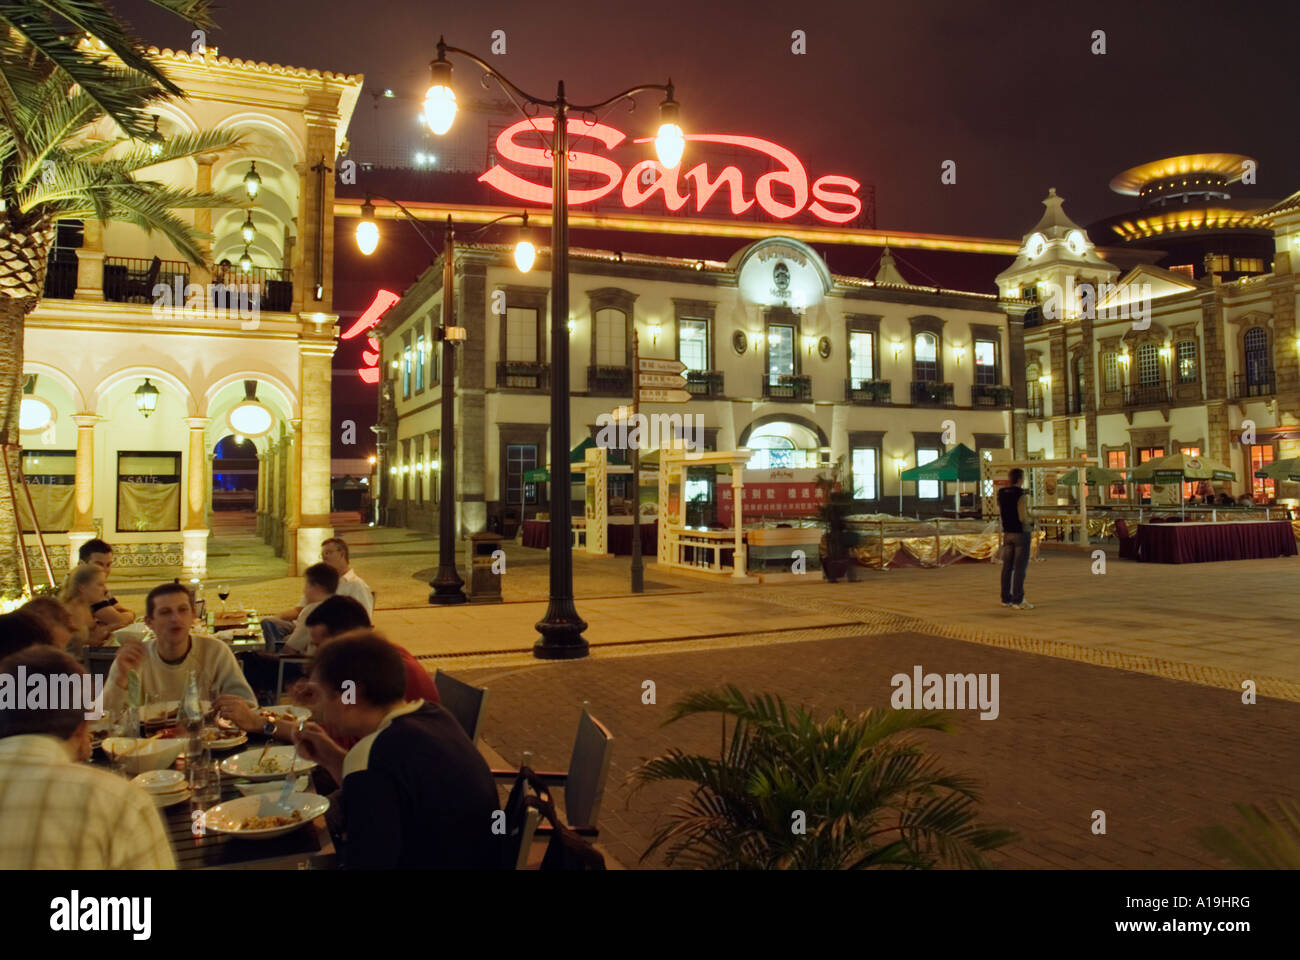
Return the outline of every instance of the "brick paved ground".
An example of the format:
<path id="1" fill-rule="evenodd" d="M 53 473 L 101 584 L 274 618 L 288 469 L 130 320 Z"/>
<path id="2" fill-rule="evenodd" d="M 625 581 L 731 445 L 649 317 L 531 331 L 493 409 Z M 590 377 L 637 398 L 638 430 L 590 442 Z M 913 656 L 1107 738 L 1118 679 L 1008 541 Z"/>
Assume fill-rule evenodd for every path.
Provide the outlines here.
<path id="1" fill-rule="evenodd" d="M 627 803 L 626 776 L 638 761 L 671 746 L 717 754 L 720 726 L 714 718 L 692 718 L 661 729 L 670 706 L 684 691 L 734 682 L 747 692 L 771 691 L 824 714 L 838 707 L 854 712 L 888 703 L 890 676 L 920 663 L 927 671 L 1000 674 L 1000 717 L 982 722 L 974 712 L 959 715 L 957 733 L 922 735 L 950 768 L 977 776 L 984 790 L 983 819 L 1014 827 L 1024 839 L 993 858 L 1003 867 L 1106 868 L 1186 868 L 1226 866 L 1199 847 L 1192 832 L 1197 826 L 1235 822 L 1234 802 L 1300 797 L 1300 773 L 1293 762 L 1300 705 L 1272 699 L 1247 707 L 1233 693 L 1132 673 L 916 634 L 896 634 L 627 657 L 603 653 L 584 661 L 495 669 L 459 669 L 457 676 L 491 689 L 483 739 L 512 764 L 529 748 L 538 767 L 565 769 L 580 704 L 585 698 L 616 737 L 610 779 L 601 813 L 603 846 L 618 860 L 635 867 L 656 822 L 679 788 L 656 784 Z M 1090 815 L 1095 808 L 1107 811 L 1108 835 L 1092 836 Z M 658 704 L 641 705 L 641 683 L 655 680 Z"/>

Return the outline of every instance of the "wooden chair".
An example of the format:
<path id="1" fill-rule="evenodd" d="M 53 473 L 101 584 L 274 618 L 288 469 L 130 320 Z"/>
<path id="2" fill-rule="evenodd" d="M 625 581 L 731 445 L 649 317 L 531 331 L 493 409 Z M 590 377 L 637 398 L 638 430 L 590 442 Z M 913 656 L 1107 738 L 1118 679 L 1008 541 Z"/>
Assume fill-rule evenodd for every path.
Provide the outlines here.
<path id="1" fill-rule="evenodd" d="M 597 820 L 611 761 L 613 738 L 608 729 L 591 715 L 589 702 L 584 701 L 579 720 L 577 733 L 567 772 L 536 770 L 537 775 L 551 787 L 564 787 L 563 815 L 566 821 L 573 830 L 582 836 L 598 837 Z M 517 770 L 492 770 L 494 778 L 513 780 L 518 774 Z M 543 837 L 551 832 L 549 827 L 539 827 L 536 832 Z"/>
<path id="2" fill-rule="evenodd" d="M 127 280 L 126 302 L 132 302 L 138 299 L 144 302 L 150 301 L 153 296 L 153 290 L 158 281 L 161 270 L 161 259 L 156 256 L 152 258 L 147 275 L 139 279 L 131 278 Z"/>
<path id="3" fill-rule="evenodd" d="M 473 743 L 477 744 L 484 714 L 488 693 L 487 688 L 478 688 L 457 679 L 437 669 L 434 676 L 434 682 L 439 694 L 441 706 L 455 717 Z"/>

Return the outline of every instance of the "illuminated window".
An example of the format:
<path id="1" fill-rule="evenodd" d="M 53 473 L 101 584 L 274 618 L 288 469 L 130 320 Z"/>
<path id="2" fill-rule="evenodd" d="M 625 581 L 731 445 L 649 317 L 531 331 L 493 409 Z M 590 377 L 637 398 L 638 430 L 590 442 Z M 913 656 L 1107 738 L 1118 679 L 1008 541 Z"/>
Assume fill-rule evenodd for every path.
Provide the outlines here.
<path id="1" fill-rule="evenodd" d="M 1127 466 L 1127 450 L 1112 450 L 1107 452 L 1107 460 L 1106 465 L 1110 470 L 1123 471 Z M 1123 483 L 1111 484 L 1109 495 L 1111 499 L 1127 499 L 1127 486 Z"/>
<path id="2" fill-rule="evenodd" d="M 1247 383 L 1251 386 L 1263 386 L 1269 383 L 1272 378 L 1272 366 L 1268 348 L 1268 336 L 1264 328 L 1256 326 L 1246 332 L 1243 339 Z"/>
<path id="3" fill-rule="evenodd" d="M 76 450 L 30 449 L 22 451 L 21 458 L 23 474 L 41 532 L 46 534 L 67 532 L 74 522 L 74 503 L 76 460 Z M 18 509 L 24 532 L 35 532 L 25 499 L 20 497 Z"/>
<path id="4" fill-rule="evenodd" d="M 1104 390 L 1110 392 L 1120 391 L 1121 383 L 1118 359 L 1118 354 L 1110 352 L 1102 355 L 1102 365 Z"/>
<path id="5" fill-rule="evenodd" d="M 1190 279 L 1194 279 L 1194 266 L 1191 264 L 1181 264 L 1168 267 L 1168 271 L 1182 275 Z"/>
<path id="6" fill-rule="evenodd" d="M 412 355 L 411 346 L 408 344 L 404 346 L 402 354 L 402 368 L 403 398 L 409 398 L 411 391 Z"/>
<path id="7" fill-rule="evenodd" d="M 1153 459 L 1157 459 L 1166 455 L 1163 447 L 1148 447 L 1137 449 L 1137 461 L 1139 465 Z M 1149 502 L 1152 494 L 1152 484 L 1140 484 L 1138 488 L 1138 495 L 1141 500 Z"/>
<path id="8" fill-rule="evenodd" d="M 182 455 L 178 452 L 132 451 L 118 451 L 117 515 L 116 532 L 180 531 L 180 503 Z"/>
<path id="9" fill-rule="evenodd" d="M 932 382 L 938 380 L 938 341 L 934 334 L 926 332 L 916 334 L 914 341 L 914 380 L 920 382 Z"/>
<path id="10" fill-rule="evenodd" d="M 873 447 L 858 447 L 851 450 L 851 471 L 853 498 L 861 500 L 878 500 L 879 490 L 878 476 L 879 450 Z"/>
<path id="11" fill-rule="evenodd" d="M 1213 273 L 1229 272 L 1232 268 L 1232 258 L 1227 255 L 1217 255 L 1211 254 L 1206 256 L 1205 262 L 1207 271 Z"/>
<path id="12" fill-rule="evenodd" d="M 1182 483 L 1182 495 L 1185 500 L 1196 494 L 1198 489 L 1203 481 L 1191 481 Z M 1179 452 L 1184 455 L 1193 457 L 1197 457 L 1201 456 L 1201 448 L 1198 446 L 1180 446 Z"/>
<path id="13" fill-rule="evenodd" d="M 709 368 L 709 358 L 708 341 L 709 325 L 707 320 L 682 318 L 678 322 L 679 358 L 688 371 L 707 372 Z"/>
<path id="14" fill-rule="evenodd" d="M 1234 263 L 1234 268 L 1236 272 L 1249 273 L 1263 273 L 1265 268 L 1263 258 L 1235 258 Z"/>
<path id="15" fill-rule="evenodd" d="M 1195 340 L 1179 340 L 1176 345 L 1177 376 L 1179 383 L 1194 383 L 1199 379 L 1197 356 L 1197 345 Z"/>
<path id="16" fill-rule="evenodd" d="M 1257 500 L 1263 499 L 1272 500 L 1275 496 L 1275 482 L 1271 479 L 1254 477 L 1254 473 L 1272 463 L 1274 459 L 1274 453 L 1272 445 L 1251 445 L 1250 450 L 1250 460 L 1251 488 L 1252 496 Z"/>
<path id="17" fill-rule="evenodd" d="M 940 481 L 932 480 L 919 480 L 917 484 L 917 494 L 920 499 L 939 499 L 941 492 L 941 486 Z M 931 447 L 917 447 L 916 452 L 917 465 L 922 466 L 939 458 L 942 452 L 938 449 Z"/>
<path id="18" fill-rule="evenodd" d="M 415 489 L 415 499 L 417 503 L 424 503 L 424 440 L 423 436 L 416 436 L 415 441 L 414 459 Z"/>
<path id="19" fill-rule="evenodd" d="M 796 362 L 796 352 L 794 342 L 795 328 L 789 325 L 769 324 L 767 328 L 768 362 L 769 384 L 777 384 L 781 376 L 792 376 L 797 373 Z"/>
<path id="20" fill-rule="evenodd" d="M 506 360 L 516 362 L 534 362 L 538 361 L 537 310 L 532 308 L 509 307 L 507 311 L 506 350 Z"/>
<path id="21" fill-rule="evenodd" d="M 426 339 L 424 333 L 420 332 L 417 336 L 415 349 L 416 353 L 416 387 L 417 391 L 422 391 L 425 387 L 426 353 L 425 343 Z"/>
<path id="22" fill-rule="evenodd" d="M 1000 381 L 997 360 L 997 342 L 990 340 L 976 340 L 974 344 L 975 380 L 976 384 L 993 385 Z"/>
<path id="23" fill-rule="evenodd" d="M 863 331 L 851 331 L 849 335 L 850 365 L 850 376 L 852 380 L 852 385 L 855 389 L 861 387 L 863 383 L 874 379 L 874 336 L 871 332 Z"/>
<path id="24" fill-rule="evenodd" d="M 1161 382 L 1158 346 L 1148 341 L 1140 346 L 1137 353 L 1138 379 L 1141 385 L 1153 385 Z"/>
<path id="25" fill-rule="evenodd" d="M 627 337 L 626 333 L 627 321 L 626 315 L 622 311 L 613 309 L 596 310 L 594 327 L 596 364 L 602 366 L 624 366 L 628 365 Z"/>

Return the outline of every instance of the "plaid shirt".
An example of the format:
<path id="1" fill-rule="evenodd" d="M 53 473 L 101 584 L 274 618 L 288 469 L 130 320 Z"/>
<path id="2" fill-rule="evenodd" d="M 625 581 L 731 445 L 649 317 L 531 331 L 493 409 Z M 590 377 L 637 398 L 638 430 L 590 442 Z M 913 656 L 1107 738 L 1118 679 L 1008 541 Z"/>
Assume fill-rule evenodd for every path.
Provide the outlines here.
<path id="1" fill-rule="evenodd" d="M 146 793 L 118 775 L 72 761 L 67 745 L 51 735 L 21 735 L 0 738 L 0 869 L 173 869 L 176 861 L 158 812 Z"/>

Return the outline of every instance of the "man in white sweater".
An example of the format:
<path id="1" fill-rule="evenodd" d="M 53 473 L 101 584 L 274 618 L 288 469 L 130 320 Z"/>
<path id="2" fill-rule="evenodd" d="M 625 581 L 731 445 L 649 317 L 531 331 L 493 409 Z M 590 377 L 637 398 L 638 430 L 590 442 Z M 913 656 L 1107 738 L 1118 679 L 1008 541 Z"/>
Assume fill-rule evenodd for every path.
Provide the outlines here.
<path id="1" fill-rule="evenodd" d="M 190 670 L 195 672 L 200 698 L 213 691 L 217 694 L 233 694 L 255 704 L 254 694 L 230 648 L 217 638 L 202 634 L 192 636 L 190 632 L 195 614 L 191 595 L 186 587 L 178 583 L 167 583 L 154 588 L 146 597 L 146 622 L 156 638 L 143 643 L 134 639 L 123 642 L 109 672 L 104 694 L 104 709 L 111 715 L 127 703 L 130 670 L 140 674 L 143 694 L 155 701 L 182 700 Z"/>

